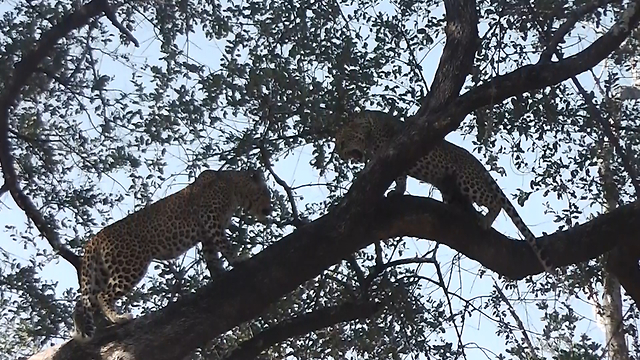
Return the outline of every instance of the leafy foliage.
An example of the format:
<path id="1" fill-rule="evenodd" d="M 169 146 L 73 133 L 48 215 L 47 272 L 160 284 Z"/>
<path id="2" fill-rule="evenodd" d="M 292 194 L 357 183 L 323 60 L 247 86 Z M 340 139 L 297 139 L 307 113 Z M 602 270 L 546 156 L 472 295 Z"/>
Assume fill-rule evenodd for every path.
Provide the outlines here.
<path id="1" fill-rule="evenodd" d="M 75 252 L 100 228 L 184 186 L 205 168 L 261 167 L 269 171 L 276 209 L 272 224 L 260 225 L 240 213 L 229 230 L 231 239 L 246 252 L 257 253 L 291 231 L 297 220 L 318 218 L 338 202 L 361 166 L 341 162 L 333 152 L 330 136 L 349 113 L 361 109 L 381 109 L 404 117 L 414 112 L 429 88 L 428 82 L 436 66 L 432 51 L 441 49 L 445 25 L 442 5 L 434 1 L 247 1 L 166 0 L 129 2 L 121 5 L 116 15 L 142 42 L 141 51 L 133 51 L 127 39 L 101 18 L 60 41 L 29 83 L 10 119 L 10 137 L 23 190 Z M 546 297 L 553 292 L 549 282 L 531 278 L 520 284 L 499 280 L 509 299 L 486 287 L 464 294 L 474 281 L 498 283 L 469 260 L 446 249 L 416 245 L 415 239 L 392 239 L 375 248 L 367 248 L 281 299 L 266 314 L 225 334 L 194 354 L 192 358 L 222 358 L 253 336 L 288 319 L 347 302 L 375 301 L 385 305 L 376 315 L 292 337 L 265 350 L 264 358 L 417 358 L 449 359 L 480 350 L 488 357 L 525 359 L 531 356 L 522 332 L 535 339 L 536 353 L 555 359 L 590 359 L 603 352 L 603 343 L 589 334 L 588 321 L 570 298 L 593 297 L 601 290 L 602 268 L 596 261 L 569 268 L 558 289 L 558 303 Z M 470 144 L 491 169 L 506 174 L 501 165 L 509 161 L 516 171 L 526 173 L 531 180 L 514 197 L 522 205 L 537 201 L 552 215 L 557 229 L 570 227 L 605 203 L 596 165 L 605 139 L 601 126 L 587 108 L 592 100 L 602 117 L 612 121 L 623 148 L 635 159 L 640 147 L 638 101 L 617 102 L 616 95 L 635 63 L 640 36 L 636 33 L 604 66 L 578 78 L 595 89 L 587 100 L 569 81 L 482 109 L 466 120 L 457 135 L 473 135 Z M 64 271 L 50 273 L 56 258 L 13 204 L 7 201 L 4 250 L 0 263 L 0 327 L 10 336 L 0 341 L 2 358 L 25 353 L 67 337 L 76 285 Z M 519 1 L 478 1 L 482 38 L 467 89 L 538 59 L 556 29 L 586 2 L 561 0 Z M 74 1 L 2 2 L 0 74 L 4 80 L 41 34 L 74 9 Z M 209 279 L 196 249 L 180 259 L 154 264 L 142 284 L 121 303 L 139 314 L 153 311 L 199 288 Z M 603 1 L 581 20 L 587 27 L 570 30 L 558 56 L 570 56 L 611 25 L 627 3 Z M 503 343 L 486 350 L 482 343 L 462 336 L 473 320 L 490 328 Z M 629 176 L 619 157 L 611 165 L 622 204 L 635 197 Z M 631 353 L 637 356 L 636 309 L 625 304 L 626 332 L 632 336 Z M 513 315 L 528 311 L 543 330 L 521 329 Z M 392 266 L 392 261 L 423 253 L 412 263 Z M 51 280 L 64 276 L 63 286 Z"/>

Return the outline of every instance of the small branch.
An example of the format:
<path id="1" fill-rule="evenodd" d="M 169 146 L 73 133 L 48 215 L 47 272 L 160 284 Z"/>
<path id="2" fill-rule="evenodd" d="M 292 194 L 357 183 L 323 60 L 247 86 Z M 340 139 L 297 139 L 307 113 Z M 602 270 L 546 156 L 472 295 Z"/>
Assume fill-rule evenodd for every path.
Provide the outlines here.
<path id="1" fill-rule="evenodd" d="M 363 287 L 363 292 L 367 292 L 370 286 L 373 281 L 377 277 L 387 269 L 392 267 L 410 264 L 427 263 L 436 263 L 435 257 L 414 257 L 412 258 L 407 258 L 391 261 L 385 264 L 376 265 L 373 269 L 367 276 L 365 279 Z"/>
<path id="2" fill-rule="evenodd" d="M 346 260 L 352 269 L 355 273 L 360 286 L 362 287 L 363 286 L 365 282 L 365 278 L 364 273 L 358 263 L 354 255 L 352 253 Z"/>
<path id="3" fill-rule="evenodd" d="M 521 332 L 528 347 L 531 355 L 536 359 L 539 357 L 536 354 L 535 349 L 522 322 L 509 300 L 494 281 L 494 288 L 502 301 L 506 304 L 509 311 L 511 315 L 514 319 L 516 323 L 518 328 Z"/>
<path id="4" fill-rule="evenodd" d="M 376 257 L 375 260 L 375 265 L 377 269 L 382 269 L 384 264 L 383 252 L 382 248 L 381 243 L 380 241 L 376 241 L 374 244 Z"/>
<path id="5" fill-rule="evenodd" d="M 86 25 L 91 19 L 98 16 L 105 11 L 106 0 L 94 0 L 67 15 L 57 24 L 44 33 L 32 50 L 26 53 L 22 60 L 14 65 L 14 70 L 8 80 L 4 91 L 0 97 L 0 163 L 5 181 L 4 187 L 10 192 L 15 202 L 25 213 L 51 245 L 53 249 L 69 262 L 79 271 L 80 265 L 80 258 L 64 245 L 60 240 L 57 233 L 40 212 L 33 202 L 23 191 L 20 186 L 11 150 L 11 145 L 8 138 L 9 130 L 9 118 L 12 107 L 16 106 L 18 97 L 29 80 L 36 71 L 38 66 L 51 51 L 58 41 L 75 30 Z"/>
<path id="6" fill-rule="evenodd" d="M 346 303 L 341 305 L 323 308 L 301 315 L 292 318 L 267 329 L 241 344 L 225 359 L 230 360 L 253 359 L 265 350 L 287 339 L 302 335 L 341 323 L 355 320 L 368 318 L 372 316 L 382 308 L 381 304 L 376 302 L 368 302 L 366 303 Z"/>
<path id="7" fill-rule="evenodd" d="M 548 42 L 545 49 L 541 54 L 539 61 L 542 63 L 551 61 L 552 55 L 558 51 L 558 45 L 563 41 L 565 36 L 573 29 L 576 23 L 582 19 L 585 15 L 594 11 L 599 8 L 608 4 L 612 0 L 595 0 L 577 9 L 571 13 L 567 19 L 556 31 Z"/>
<path id="8" fill-rule="evenodd" d="M 637 173 L 633 165 L 634 162 L 622 147 L 617 137 L 614 133 L 608 121 L 603 118 L 600 112 L 596 107 L 592 100 L 592 98 L 587 92 L 575 76 L 571 78 L 574 84 L 583 98 L 587 106 L 587 110 L 590 116 L 597 120 L 601 127 L 605 135 L 613 145 L 622 162 L 622 164 L 625 170 L 630 177 L 636 193 L 636 197 L 640 196 L 640 184 Z"/>
<path id="9" fill-rule="evenodd" d="M 257 145 L 258 149 L 259 148 L 264 166 L 265 166 L 276 182 L 278 184 L 285 190 L 288 199 L 291 205 L 291 209 L 293 217 L 291 224 L 297 228 L 305 225 L 307 222 L 300 219 L 295 200 L 291 187 L 275 173 L 270 162 L 270 157 L 262 142 Z"/>
<path id="10" fill-rule="evenodd" d="M 600 112 L 596 107 L 591 96 L 584 88 L 575 75 L 570 78 L 587 105 L 587 111 L 591 117 L 595 119 L 600 125 L 605 135 L 614 146 L 616 152 L 620 158 L 626 171 L 630 177 L 636 193 L 636 196 L 640 195 L 640 183 L 631 158 L 627 155 L 613 131 L 608 121 L 603 118 Z M 599 0 L 584 6 L 572 14 L 569 18 L 554 35 L 549 44 L 541 56 L 541 61 L 544 61 L 543 57 L 548 57 L 547 61 L 550 60 L 551 54 L 555 54 L 561 62 L 564 58 L 562 52 L 557 48 L 557 44 L 553 44 L 554 41 L 560 41 L 558 37 L 562 38 L 575 24 L 580 19 L 587 13 L 594 11 L 598 8 L 607 4 L 609 0 Z M 545 38 L 544 30 L 539 28 L 540 37 L 544 40 Z M 530 8 L 533 18 L 535 10 Z M 545 54 L 546 51 L 553 51 L 549 54 Z M 561 30 L 566 32 L 560 35 Z"/>
<path id="11" fill-rule="evenodd" d="M 464 345 L 462 339 L 462 333 L 458 327 L 456 323 L 453 309 L 451 299 L 449 295 L 448 287 L 445 283 L 443 274 L 440 266 L 435 259 L 435 253 L 433 257 L 434 259 L 433 263 L 435 267 L 438 278 L 438 283 L 442 290 L 444 294 L 447 301 L 448 308 L 451 316 L 451 321 L 454 327 L 458 340 L 458 344 L 460 351 L 465 359 L 467 359 L 466 353 L 464 351 Z M 463 326 L 464 324 L 464 311 L 463 313 Z"/>
<path id="12" fill-rule="evenodd" d="M 137 47 L 139 47 L 139 43 L 138 41 L 129 30 L 124 27 L 118 20 L 113 9 L 109 5 L 107 0 L 102 0 L 104 3 L 104 14 L 117 29 L 126 36 L 128 40 L 132 42 Z"/>

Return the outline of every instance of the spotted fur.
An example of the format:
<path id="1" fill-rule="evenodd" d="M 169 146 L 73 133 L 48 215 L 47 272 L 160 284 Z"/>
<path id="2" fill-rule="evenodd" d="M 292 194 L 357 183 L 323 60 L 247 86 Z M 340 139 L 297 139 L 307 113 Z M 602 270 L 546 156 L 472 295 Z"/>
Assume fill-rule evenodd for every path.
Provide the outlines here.
<path id="1" fill-rule="evenodd" d="M 524 222 L 513 205 L 484 166 L 473 155 L 463 148 L 444 140 L 415 164 L 407 173 L 400 176 L 395 180 L 396 186 L 389 195 L 402 195 L 406 190 L 407 175 L 431 184 L 441 191 L 444 203 L 455 203 L 460 206 L 467 207 L 472 203 L 487 207 L 488 213 L 483 216 L 474 210 L 478 216 L 480 225 L 485 229 L 490 228 L 503 208 L 532 249 L 545 270 L 554 275 L 553 267 L 544 251 L 537 243 L 536 239 Z M 353 160 L 357 162 L 366 162 L 384 149 L 393 137 L 403 130 L 404 123 L 395 117 L 383 112 L 375 111 L 363 111 L 355 116 L 337 131 L 335 138 L 337 154 L 344 160 Z"/>
<path id="2" fill-rule="evenodd" d="M 88 341 L 93 337 L 95 330 L 93 315 L 98 308 L 111 323 L 123 323 L 133 319 L 131 314 L 118 314 L 114 308 L 115 302 L 130 291 L 144 276 L 152 260 L 166 260 L 176 258 L 201 242 L 203 255 L 212 278 L 224 270 L 218 251 L 233 265 L 242 260 L 232 249 L 225 232 L 236 209 L 242 208 L 262 222 L 272 211 L 270 192 L 260 171 L 221 171 L 205 170 L 187 187 L 140 210 L 102 229 L 86 244 L 82 263 L 80 284 L 81 300 L 77 303 L 74 318 L 75 331 L 74 338 L 80 341 Z"/>

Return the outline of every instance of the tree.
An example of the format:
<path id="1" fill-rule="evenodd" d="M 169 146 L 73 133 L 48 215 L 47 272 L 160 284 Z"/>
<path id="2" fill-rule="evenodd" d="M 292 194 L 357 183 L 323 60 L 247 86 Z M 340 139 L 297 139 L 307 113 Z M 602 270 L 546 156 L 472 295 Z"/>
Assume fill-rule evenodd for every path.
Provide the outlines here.
<path id="1" fill-rule="evenodd" d="M 4 358 L 29 354 L 68 335 L 75 288 L 59 289 L 45 278 L 45 266 L 60 258 L 78 268 L 81 245 L 95 232 L 118 217 L 112 211 L 124 207 L 122 216 L 172 191 L 166 182 L 191 179 L 211 162 L 233 168 L 258 164 L 274 182 L 276 213 L 273 223 L 263 228 L 240 214 L 229 233 L 253 257 L 210 283 L 197 255 L 156 264 L 146 283 L 125 299 L 124 307 L 138 307 L 139 318 L 127 325 L 102 329 L 95 341 L 86 346 L 70 342 L 51 347 L 32 358 L 81 359 L 98 358 L 165 359 L 202 358 L 342 358 L 396 358 L 419 355 L 451 359 L 472 352 L 462 333 L 470 316 L 492 317 L 506 348 L 492 351 L 514 358 L 594 358 L 607 347 L 576 329 L 580 319 L 570 300 L 600 292 L 603 275 L 616 277 L 626 292 L 623 331 L 633 339 L 629 352 L 635 355 L 637 338 L 634 322 L 639 292 L 636 191 L 637 103 L 630 90 L 618 99 L 615 91 L 634 88 L 623 79 L 637 55 L 639 2 L 498 1 L 446 0 L 442 9 L 437 2 L 394 2 L 383 11 L 379 2 L 266 2 L 146 1 L 116 4 L 93 0 L 85 4 L 70 2 L 13 3 L 3 14 L 0 162 L 5 180 L 1 192 L 11 211 L 25 213 L 28 227 L 7 220 L 6 232 L 15 242 L 36 250 L 26 263 L 5 250 L 1 275 L 3 330 L 15 336 L 1 342 Z M 520 205 L 543 193 L 566 201 L 566 207 L 548 206 L 560 227 L 539 240 L 565 273 L 556 280 L 530 277 L 543 271 L 526 244 L 496 232 L 479 230 L 474 217 L 424 196 L 383 197 L 394 178 L 452 131 L 476 136 L 473 144 L 492 170 L 500 170 L 498 160 L 511 158 L 516 168 L 531 171 L 531 183 L 516 195 Z M 377 108 L 406 118 L 407 130 L 363 169 L 341 162 L 331 151 L 331 134 L 356 108 Z M 504 277 L 479 303 L 456 292 L 449 272 L 443 271 L 441 245 L 435 245 L 420 257 L 405 256 L 415 239 L 432 240 L 449 248 L 458 269 L 478 263 L 487 269 L 473 270 L 481 280 L 494 273 Z M 609 165 L 621 206 L 585 222 L 586 207 L 606 203 L 600 178 L 595 176 L 598 144 L 603 138 L 616 149 Z M 287 157 L 303 147 L 312 151 L 309 164 L 327 183 L 294 185 L 280 174 Z M 426 79 L 421 59 L 444 36 L 445 43 L 431 84 Z M 219 64 L 210 65 L 193 58 L 191 44 L 203 46 L 209 42 L 222 48 Z M 542 314 L 544 330 L 536 334 L 526 327 L 517 311 L 522 304 Z M 601 94 L 588 93 L 578 75 L 600 69 L 605 68 L 607 78 L 590 80 Z M 538 299 L 533 307 L 524 296 L 513 300 L 524 287 L 537 297 L 556 292 L 560 308 Z M 316 185 L 330 194 L 301 208 L 300 193 Z M 157 47 L 159 56 L 141 61 L 128 44 Z M 147 25 L 155 36 L 137 42 Z M 421 264 L 430 264 L 436 273 L 427 274 Z M 124 67 L 131 69 L 129 79 L 122 82 Z M 577 23 L 590 25 L 594 31 L 580 30 Z M 53 253 L 37 239 L 46 238 Z M 444 296 L 429 294 L 437 288 Z M 125 65 L 108 68 L 108 62 Z"/>

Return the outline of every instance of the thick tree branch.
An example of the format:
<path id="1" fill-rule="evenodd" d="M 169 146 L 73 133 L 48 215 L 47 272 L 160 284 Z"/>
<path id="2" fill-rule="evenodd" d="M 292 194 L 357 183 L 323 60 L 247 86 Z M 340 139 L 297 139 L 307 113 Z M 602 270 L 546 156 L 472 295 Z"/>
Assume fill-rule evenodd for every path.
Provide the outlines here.
<path id="1" fill-rule="evenodd" d="M 46 220 L 30 198 L 25 194 L 20 186 L 11 150 L 11 145 L 9 139 L 9 119 L 12 108 L 17 105 L 19 95 L 44 58 L 50 53 L 58 41 L 75 30 L 86 25 L 91 19 L 104 13 L 110 14 L 112 22 L 115 17 L 106 0 L 93 0 L 65 17 L 60 22 L 44 33 L 33 49 L 26 53 L 22 60 L 15 64 L 14 69 L 6 84 L 5 90 L 0 97 L 0 163 L 5 181 L 3 188 L 8 190 L 15 202 L 35 225 L 43 236 L 48 240 L 52 248 L 79 270 L 80 266 L 80 258 L 69 249 L 61 242 L 57 233 Z"/>
<path id="2" fill-rule="evenodd" d="M 475 0 L 444 0 L 447 22 L 445 29 L 446 42 L 432 85 L 432 91 L 422 100 L 422 105 L 417 114 L 418 118 L 443 108 L 458 96 L 467 76 L 471 71 L 479 40 L 477 27 L 478 21 Z"/>
<path id="3" fill-rule="evenodd" d="M 346 303 L 341 305 L 323 308 L 293 318 L 284 322 L 271 327 L 256 335 L 249 340 L 243 343 L 226 358 L 228 360 L 236 360 L 253 359 L 265 350 L 275 345 L 288 339 L 322 329 L 339 323 L 368 318 L 374 315 L 383 306 L 379 303 L 373 302 L 368 302 L 364 303 Z"/>
<path id="4" fill-rule="evenodd" d="M 435 240 L 478 261 L 488 268 L 512 279 L 517 279 L 544 271 L 525 241 L 514 241 L 493 230 L 483 231 L 477 226 L 475 217 L 432 199 L 408 196 L 399 196 L 391 199 L 383 199 L 374 211 L 376 216 L 361 236 L 355 237 L 341 236 L 335 229 L 344 219 L 328 214 L 287 236 L 225 274 L 216 281 L 154 313 L 141 317 L 126 325 L 107 328 L 92 342 L 83 347 L 75 342 L 66 343 L 57 353 L 57 359 L 114 359 L 117 354 L 126 355 L 128 359 L 182 359 L 194 349 L 204 345 L 210 340 L 239 324 L 259 316 L 267 307 L 298 286 L 354 252 L 378 240 L 401 236 L 412 236 Z M 632 202 L 587 223 L 541 238 L 541 243 L 548 248 L 553 262 L 561 266 L 591 260 L 621 244 L 636 249 L 637 234 L 640 230 L 640 205 Z"/>
<path id="5" fill-rule="evenodd" d="M 640 268 L 638 265 L 639 256 L 637 251 L 629 251 L 627 246 L 620 245 L 618 246 L 610 252 L 605 265 L 605 269 L 616 277 L 627 293 L 633 298 L 637 307 L 640 302 Z"/>

